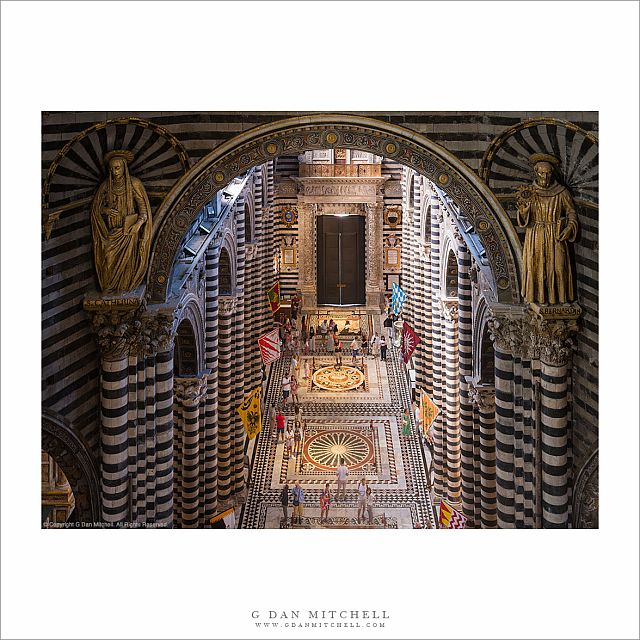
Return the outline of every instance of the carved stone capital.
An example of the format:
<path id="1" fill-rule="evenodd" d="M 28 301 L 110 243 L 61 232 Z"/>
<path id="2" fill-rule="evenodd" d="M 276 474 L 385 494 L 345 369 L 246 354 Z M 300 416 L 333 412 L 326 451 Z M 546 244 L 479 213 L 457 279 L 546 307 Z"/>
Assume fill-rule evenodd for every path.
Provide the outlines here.
<path id="1" fill-rule="evenodd" d="M 183 405 L 190 406 L 196 406 L 206 394 L 207 390 L 207 375 L 200 377 L 174 377 L 174 392 L 176 399 Z"/>
<path id="2" fill-rule="evenodd" d="M 560 320 L 544 320 L 534 315 L 533 324 L 536 328 L 537 338 L 537 343 L 540 359 L 546 363 L 558 366 L 567 365 L 570 361 L 575 345 L 573 338 L 574 334 L 578 332 L 578 325 L 576 319 Z"/>
<path id="3" fill-rule="evenodd" d="M 451 322 L 455 322 L 458 318 L 458 300 L 453 298 L 440 298 L 440 305 L 443 316 L 445 320 Z"/>
<path id="4" fill-rule="evenodd" d="M 483 410 L 488 411 L 495 407 L 495 386 L 479 386 L 469 385 L 469 394 L 473 403 Z"/>
<path id="5" fill-rule="evenodd" d="M 173 346 L 176 330 L 174 313 L 172 309 L 163 309 L 154 313 L 149 311 L 142 316 L 141 332 L 138 347 L 138 353 L 151 354 L 170 350 Z"/>
<path id="6" fill-rule="evenodd" d="M 238 301 L 236 297 L 224 296 L 220 296 L 218 300 L 219 315 L 231 315 L 235 313 Z"/>

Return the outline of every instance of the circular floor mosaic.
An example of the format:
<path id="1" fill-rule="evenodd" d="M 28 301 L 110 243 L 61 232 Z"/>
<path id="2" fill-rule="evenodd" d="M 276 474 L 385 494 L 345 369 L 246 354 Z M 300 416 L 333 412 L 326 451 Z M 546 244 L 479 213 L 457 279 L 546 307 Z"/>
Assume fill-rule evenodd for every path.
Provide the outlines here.
<path id="1" fill-rule="evenodd" d="M 328 391 L 349 391 L 357 388 L 365 382 L 365 378 L 363 372 L 356 368 L 351 366 L 344 365 L 339 368 L 332 366 L 323 367 L 314 372 L 312 376 L 313 383 L 318 387 Z"/>
<path id="2" fill-rule="evenodd" d="M 323 431 L 316 435 L 309 437 L 304 444 L 304 459 L 319 469 L 329 471 L 335 471 L 342 458 L 350 469 L 357 469 L 374 461 L 374 447 L 370 438 L 354 432 L 342 430 L 332 430 L 330 431 Z"/>

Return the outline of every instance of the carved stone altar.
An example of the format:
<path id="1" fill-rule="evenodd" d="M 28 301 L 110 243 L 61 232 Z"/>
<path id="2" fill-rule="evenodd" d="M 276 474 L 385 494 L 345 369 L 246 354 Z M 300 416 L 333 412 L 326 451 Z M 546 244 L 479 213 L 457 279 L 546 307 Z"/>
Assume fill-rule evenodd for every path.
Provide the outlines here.
<path id="1" fill-rule="evenodd" d="M 317 309 L 317 257 L 316 252 L 317 216 L 337 214 L 360 215 L 365 217 L 365 253 L 366 275 L 365 284 L 366 300 L 365 309 L 372 312 L 378 312 L 383 308 L 384 300 L 383 265 L 383 186 L 389 176 L 375 177 L 293 177 L 298 186 L 299 238 L 299 284 L 303 297 L 303 311 L 308 312 Z"/>

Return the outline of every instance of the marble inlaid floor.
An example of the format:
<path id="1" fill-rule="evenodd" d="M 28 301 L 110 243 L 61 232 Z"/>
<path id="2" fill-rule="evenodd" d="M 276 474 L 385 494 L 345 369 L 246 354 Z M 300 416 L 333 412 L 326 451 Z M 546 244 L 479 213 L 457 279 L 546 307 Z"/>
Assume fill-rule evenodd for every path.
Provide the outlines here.
<path id="1" fill-rule="evenodd" d="M 327 355 L 315 357 L 313 374 L 301 382 L 299 394 L 305 427 L 305 436 L 302 448 L 296 456 L 286 453 L 284 443 L 276 443 L 274 430 L 265 415 L 262 430 L 252 450 L 252 473 L 247 502 L 241 513 L 240 526 L 244 528 L 280 528 L 285 526 L 279 496 L 286 481 L 291 488 L 297 479 L 305 491 L 305 516 L 302 527 L 320 527 L 320 492 L 325 483 L 329 482 L 334 493 L 336 489 L 335 469 L 341 457 L 345 457 L 350 470 L 345 501 L 334 501 L 326 528 L 357 528 L 357 485 L 360 477 L 366 477 L 374 494 L 374 528 L 412 528 L 417 525 L 434 524 L 426 480 L 426 460 L 415 430 L 408 438 L 401 435 L 402 408 L 408 406 L 409 394 L 398 350 L 390 350 L 387 363 L 371 358 L 358 361 L 354 367 L 349 355 L 343 355 L 343 369 L 334 369 L 335 359 Z M 279 399 L 283 372 L 291 367 L 288 356 L 274 363 L 266 399 L 267 405 Z M 288 420 L 293 419 L 293 406 L 288 404 L 284 412 Z M 299 371 L 304 371 L 304 357 Z"/>

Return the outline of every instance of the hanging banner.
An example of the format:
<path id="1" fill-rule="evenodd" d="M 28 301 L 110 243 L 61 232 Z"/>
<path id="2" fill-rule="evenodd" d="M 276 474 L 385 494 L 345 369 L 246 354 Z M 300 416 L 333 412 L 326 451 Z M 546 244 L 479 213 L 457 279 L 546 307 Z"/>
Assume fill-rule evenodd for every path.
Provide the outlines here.
<path id="1" fill-rule="evenodd" d="M 237 409 L 243 423 L 249 439 L 253 439 L 261 430 L 261 411 L 260 406 L 261 388 L 257 387 L 248 395 Z"/>
<path id="2" fill-rule="evenodd" d="M 435 420 L 440 411 L 439 408 L 435 405 L 426 392 L 422 390 L 420 401 L 421 422 L 422 428 L 426 436 L 427 433 L 431 425 Z"/>
<path id="3" fill-rule="evenodd" d="M 276 328 L 271 331 L 258 338 L 258 342 L 263 362 L 265 366 L 279 359 L 280 355 L 280 343 L 279 332 L 277 328 Z"/>
<path id="4" fill-rule="evenodd" d="M 441 500 L 440 507 L 439 524 L 439 528 L 446 529 L 462 529 L 465 527 L 466 517 L 461 513 L 456 510 L 443 500 Z"/>
<path id="5" fill-rule="evenodd" d="M 400 314 L 400 310 L 404 302 L 407 298 L 406 294 L 397 283 L 394 282 L 392 286 L 392 291 L 391 310 L 396 316 Z"/>
<path id="6" fill-rule="evenodd" d="M 272 313 L 275 313 L 280 307 L 280 284 L 278 280 L 267 292 L 267 295 Z"/>
<path id="7" fill-rule="evenodd" d="M 407 364 L 417 346 L 421 340 L 417 333 L 411 328 L 409 324 L 405 321 L 403 325 L 402 336 L 401 351 L 404 363 Z"/>

